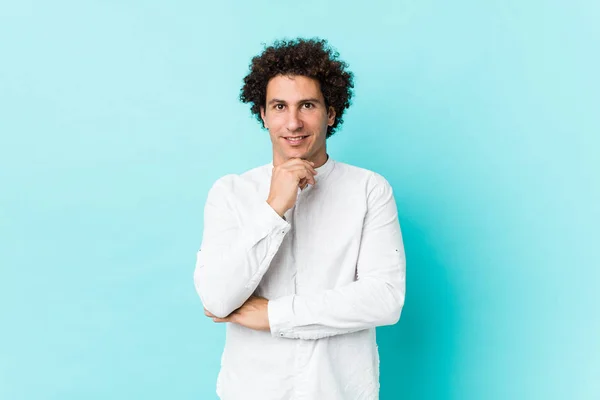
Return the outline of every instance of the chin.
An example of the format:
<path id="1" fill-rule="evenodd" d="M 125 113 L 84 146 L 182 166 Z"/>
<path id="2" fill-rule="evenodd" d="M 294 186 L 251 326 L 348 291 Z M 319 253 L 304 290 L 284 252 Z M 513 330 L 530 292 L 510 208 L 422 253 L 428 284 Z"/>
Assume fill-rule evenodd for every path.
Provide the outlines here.
<path id="1" fill-rule="evenodd" d="M 286 154 L 288 157 L 289 158 L 306 158 L 306 156 L 310 153 L 306 150 L 302 149 L 297 149 L 299 150 L 294 150 L 286 152 Z"/>

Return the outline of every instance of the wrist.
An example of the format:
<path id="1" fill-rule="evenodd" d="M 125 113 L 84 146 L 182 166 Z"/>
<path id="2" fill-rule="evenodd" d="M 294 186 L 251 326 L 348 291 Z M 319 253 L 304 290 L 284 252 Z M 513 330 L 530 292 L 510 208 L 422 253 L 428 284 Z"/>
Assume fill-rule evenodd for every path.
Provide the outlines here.
<path id="1" fill-rule="evenodd" d="M 284 214 L 286 210 L 282 207 L 276 203 L 276 201 L 269 199 L 268 198 L 267 202 L 279 216 L 285 219 Z"/>

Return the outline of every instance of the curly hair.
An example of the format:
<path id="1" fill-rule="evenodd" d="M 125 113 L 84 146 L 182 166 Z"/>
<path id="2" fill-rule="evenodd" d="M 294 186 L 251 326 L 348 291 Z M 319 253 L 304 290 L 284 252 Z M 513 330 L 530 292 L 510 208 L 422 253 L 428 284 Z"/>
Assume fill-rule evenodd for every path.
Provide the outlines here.
<path id="1" fill-rule="evenodd" d="M 320 88 L 324 98 L 327 110 L 331 105 L 336 112 L 335 120 L 332 126 L 328 126 L 326 139 L 333 135 L 339 125 L 343 123 L 342 117 L 345 109 L 349 108 L 351 99 L 353 95 L 353 74 L 347 70 L 348 64 L 338 59 L 339 53 L 331 48 L 326 40 L 317 38 L 311 39 L 296 38 L 291 40 L 276 40 L 273 45 L 266 47 L 261 54 L 252 58 L 249 68 L 249 72 L 243 79 L 244 84 L 240 92 L 240 100 L 244 103 L 251 103 L 251 112 L 265 128 L 260 113 L 260 108 L 266 106 L 266 91 L 269 80 L 278 75 L 300 75 L 316 79 L 320 84 Z"/>

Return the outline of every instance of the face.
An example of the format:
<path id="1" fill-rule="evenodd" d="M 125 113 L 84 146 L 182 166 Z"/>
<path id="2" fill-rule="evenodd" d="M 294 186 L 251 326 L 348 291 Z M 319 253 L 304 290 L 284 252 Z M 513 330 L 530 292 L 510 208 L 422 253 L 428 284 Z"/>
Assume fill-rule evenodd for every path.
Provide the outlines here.
<path id="1" fill-rule="evenodd" d="M 298 75 L 288 76 L 278 75 L 270 80 L 267 85 L 266 104 L 261 110 L 261 116 L 265 126 L 269 131 L 273 149 L 273 165 L 278 165 L 292 158 L 302 158 L 314 162 L 317 167 L 323 164 L 327 160 L 326 145 L 326 139 L 327 127 L 333 125 L 335 118 L 335 112 L 332 106 L 327 109 L 318 80 Z"/>

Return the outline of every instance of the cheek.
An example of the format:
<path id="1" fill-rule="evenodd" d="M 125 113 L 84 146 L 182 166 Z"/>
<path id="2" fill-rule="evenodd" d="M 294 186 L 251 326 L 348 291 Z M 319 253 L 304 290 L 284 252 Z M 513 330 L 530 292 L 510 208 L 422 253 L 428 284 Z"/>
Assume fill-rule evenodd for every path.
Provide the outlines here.
<path id="1" fill-rule="evenodd" d="M 279 115 L 275 115 L 268 119 L 269 125 L 269 126 L 273 128 L 274 130 L 278 130 L 281 126 L 285 124 L 285 120 L 283 116 Z"/>
<path id="2" fill-rule="evenodd" d="M 310 126 L 313 130 L 319 129 L 326 125 L 327 125 L 328 121 L 326 116 L 320 115 L 315 114 L 306 119 L 306 121 Z"/>

